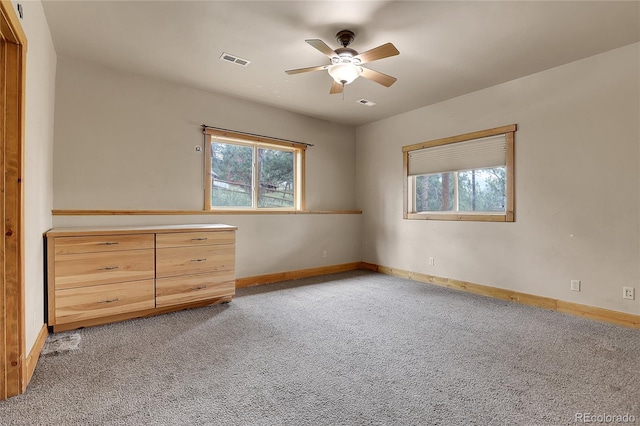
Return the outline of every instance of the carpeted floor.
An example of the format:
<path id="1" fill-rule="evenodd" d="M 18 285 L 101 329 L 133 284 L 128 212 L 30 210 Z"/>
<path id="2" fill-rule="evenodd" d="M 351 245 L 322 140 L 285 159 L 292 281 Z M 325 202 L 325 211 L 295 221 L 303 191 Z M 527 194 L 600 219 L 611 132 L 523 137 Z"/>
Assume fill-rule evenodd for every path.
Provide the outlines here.
<path id="1" fill-rule="evenodd" d="M 75 331 L 81 338 L 77 349 L 55 351 L 41 357 L 33 379 L 25 394 L 0 402 L 0 425 L 435 425 L 573 425 L 577 415 L 635 416 L 635 424 L 640 424 L 640 332 L 544 310 L 373 273 L 356 271 L 340 274 L 242 289 L 232 303 Z"/>

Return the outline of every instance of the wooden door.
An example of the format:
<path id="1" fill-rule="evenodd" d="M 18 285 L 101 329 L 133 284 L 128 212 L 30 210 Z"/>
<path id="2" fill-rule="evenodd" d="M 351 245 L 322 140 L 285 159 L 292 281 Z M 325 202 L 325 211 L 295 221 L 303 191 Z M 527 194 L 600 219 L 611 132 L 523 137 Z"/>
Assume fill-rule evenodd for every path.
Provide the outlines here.
<path id="1" fill-rule="evenodd" d="M 26 387 L 24 308 L 22 205 L 22 179 L 24 127 L 24 102 L 26 43 L 26 37 L 10 1 L 0 0 L 0 164 L 2 171 L 0 178 L 0 220 L 3 225 L 0 241 L 0 400 L 22 393 Z"/>

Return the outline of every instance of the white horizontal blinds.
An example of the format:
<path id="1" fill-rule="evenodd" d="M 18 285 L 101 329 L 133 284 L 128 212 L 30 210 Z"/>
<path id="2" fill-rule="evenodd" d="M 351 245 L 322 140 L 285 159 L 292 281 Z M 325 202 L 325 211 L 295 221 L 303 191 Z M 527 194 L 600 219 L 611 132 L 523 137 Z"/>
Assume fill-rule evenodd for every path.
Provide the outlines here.
<path id="1" fill-rule="evenodd" d="M 506 165 L 506 134 L 499 135 L 419 149 L 408 152 L 408 172 L 410 176 L 457 171 L 497 167 Z"/>

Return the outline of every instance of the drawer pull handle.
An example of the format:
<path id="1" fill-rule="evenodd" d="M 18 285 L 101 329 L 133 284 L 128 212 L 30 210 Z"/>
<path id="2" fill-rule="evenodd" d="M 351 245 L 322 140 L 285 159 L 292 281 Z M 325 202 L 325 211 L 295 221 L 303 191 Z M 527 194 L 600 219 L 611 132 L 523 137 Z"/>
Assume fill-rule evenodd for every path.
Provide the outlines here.
<path id="1" fill-rule="evenodd" d="M 99 303 L 112 303 L 120 300 L 118 299 L 120 298 L 114 298 L 112 299 L 108 299 L 100 301 L 97 302 Z"/>
<path id="2" fill-rule="evenodd" d="M 201 237 L 197 238 L 192 238 L 192 241 L 205 241 L 209 238 L 204 237 Z"/>
<path id="3" fill-rule="evenodd" d="M 109 267 L 98 268 L 98 270 L 103 270 L 107 271 L 119 269 L 119 266 L 107 266 Z"/>
<path id="4" fill-rule="evenodd" d="M 205 258 L 201 258 L 199 259 L 193 259 L 190 261 L 195 262 L 204 262 L 208 260 Z"/>
<path id="5" fill-rule="evenodd" d="M 97 244 L 99 245 L 117 245 L 120 243 L 116 242 L 104 242 L 102 243 Z"/>
<path id="6" fill-rule="evenodd" d="M 198 290 L 205 289 L 208 287 L 205 285 L 200 285 L 202 286 L 198 286 L 194 288 L 194 290 Z"/>

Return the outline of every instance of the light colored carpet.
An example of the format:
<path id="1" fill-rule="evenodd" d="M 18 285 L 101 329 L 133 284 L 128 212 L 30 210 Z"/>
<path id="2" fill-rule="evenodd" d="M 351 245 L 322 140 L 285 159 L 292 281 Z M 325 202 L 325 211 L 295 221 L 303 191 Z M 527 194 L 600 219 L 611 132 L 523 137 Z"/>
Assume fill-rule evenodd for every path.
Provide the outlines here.
<path id="1" fill-rule="evenodd" d="M 78 349 L 41 358 L 27 393 L 0 403 L 0 425 L 473 425 L 573 425 L 576 413 L 603 415 L 632 415 L 640 425 L 640 332 L 549 311 L 363 271 L 353 272 L 242 289 L 232 303 L 80 330 L 81 341 Z"/>

